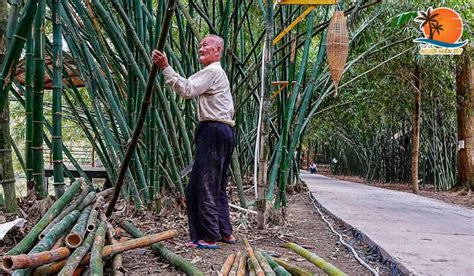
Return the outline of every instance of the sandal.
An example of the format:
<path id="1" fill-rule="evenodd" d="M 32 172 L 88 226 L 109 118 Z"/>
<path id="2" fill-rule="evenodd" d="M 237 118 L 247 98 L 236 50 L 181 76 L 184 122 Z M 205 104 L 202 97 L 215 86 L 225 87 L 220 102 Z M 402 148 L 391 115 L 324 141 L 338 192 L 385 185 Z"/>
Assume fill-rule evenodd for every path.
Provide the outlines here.
<path id="1" fill-rule="evenodd" d="M 237 243 L 237 239 L 232 235 L 228 235 L 230 236 L 223 236 L 221 240 L 218 241 L 224 243 L 229 244 L 235 244 Z"/>
<path id="2" fill-rule="evenodd" d="M 197 241 L 190 241 L 186 243 L 185 246 L 187 247 L 194 248 L 198 246 L 199 245 Z"/>
<path id="3" fill-rule="evenodd" d="M 215 243 L 209 243 L 202 240 L 199 240 L 197 243 L 197 244 L 196 248 L 201 249 L 217 249 L 220 247 Z"/>

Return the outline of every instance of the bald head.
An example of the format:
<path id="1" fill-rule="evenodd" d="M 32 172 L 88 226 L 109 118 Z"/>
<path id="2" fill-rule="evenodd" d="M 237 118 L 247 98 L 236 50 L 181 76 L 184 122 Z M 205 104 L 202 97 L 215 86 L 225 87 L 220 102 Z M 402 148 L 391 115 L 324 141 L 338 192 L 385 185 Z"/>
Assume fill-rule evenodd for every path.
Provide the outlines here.
<path id="1" fill-rule="evenodd" d="M 224 39 L 216 35 L 208 35 L 200 42 L 200 47 L 198 52 L 199 54 L 199 59 L 202 64 L 206 66 L 212 63 L 220 61 L 221 55 L 223 51 L 224 47 Z"/>

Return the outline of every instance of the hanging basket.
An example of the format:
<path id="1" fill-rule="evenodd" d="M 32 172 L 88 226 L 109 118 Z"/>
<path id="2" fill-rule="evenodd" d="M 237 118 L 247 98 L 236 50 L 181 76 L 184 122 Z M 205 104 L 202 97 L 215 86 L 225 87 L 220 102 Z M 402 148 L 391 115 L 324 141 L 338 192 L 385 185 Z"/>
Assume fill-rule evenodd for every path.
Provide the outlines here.
<path id="1" fill-rule="evenodd" d="M 333 16 L 329 24 L 327 35 L 326 43 L 327 51 L 327 55 L 331 78 L 335 87 L 335 95 L 337 95 L 337 91 L 339 82 L 341 80 L 347 59 L 349 50 L 349 36 L 348 32 L 346 19 L 342 11 L 336 11 Z"/>
<path id="2" fill-rule="evenodd" d="M 73 59 L 68 55 L 64 53 L 63 60 L 64 68 L 68 73 L 72 81 L 77 88 L 86 86 L 78 74 L 79 70 Z M 18 63 L 15 76 L 19 83 L 24 86 L 25 84 L 25 59 L 21 59 Z M 44 89 L 49 90 L 53 88 L 53 84 L 51 78 L 47 72 L 45 72 L 44 81 Z M 45 65 L 51 72 L 53 69 L 53 62 L 51 56 L 45 56 Z M 64 85 L 69 85 L 69 83 L 65 76 L 63 80 Z"/>

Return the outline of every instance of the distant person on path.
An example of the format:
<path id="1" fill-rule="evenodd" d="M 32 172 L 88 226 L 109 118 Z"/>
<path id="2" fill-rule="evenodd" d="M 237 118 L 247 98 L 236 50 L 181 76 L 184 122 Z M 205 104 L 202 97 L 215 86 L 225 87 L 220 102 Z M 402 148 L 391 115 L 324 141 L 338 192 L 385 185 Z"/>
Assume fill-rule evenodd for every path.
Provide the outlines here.
<path id="1" fill-rule="evenodd" d="M 315 163 L 313 161 L 309 167 L 311 175 L 312 174 L 316 174 L 317 172 L 317 168 Z"/>
<path id="2" fill-rule="evenodd" d="M 226 191 L 227 175 L 232 153 L 236 144 L 233 126 L 236 124 L 233 119 L 234 113 L 233 101 L 227 76 L 220 64 L 221 55 L 224 47 L 224 41 L 221 37 L 214 35 L 208 35 L 201 41 L 199 51 L 199 61 L 205 67 L 187 79 L 179 75 L 169 64 L 166 54 L 154 49 L 152 53 L 152 60 L 163 72 L 166 84 L 170 86 L 175 92 L 184 98 L 197 98 L 198 108 L 197 112 L 199 123 L 195 132 L 196 155 L 189 182 L 186 189 L 186 197 L 189 228 L 191 241 L 185 245 L 202 249 L 218 249 L 217 241 L 234 244 L 236 241 L 232 234 L 232 227 L 230 221 L 228 199 Z"/>

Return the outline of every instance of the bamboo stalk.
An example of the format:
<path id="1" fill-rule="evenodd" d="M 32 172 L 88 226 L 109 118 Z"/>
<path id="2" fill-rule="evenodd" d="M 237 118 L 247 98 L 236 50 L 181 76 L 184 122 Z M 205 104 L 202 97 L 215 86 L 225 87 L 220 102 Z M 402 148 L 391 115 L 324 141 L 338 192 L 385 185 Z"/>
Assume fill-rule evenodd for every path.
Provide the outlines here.
<path id="1" fill-rule="evenodd" d="M 266 276 L 276 276 L 276 274 L 265 258 L 259 251 L 255 252 L 256 257 Z"/>
<path id="2" fill-rule="evenodd" d="M 89 216 L 92 209 L 92 205 L 83 210 L 79 218 L 76 223 L 72 228 L 70 232 L 66 237 L 65 242 L 66 246 L 72 249 L 79 247 L 82 243 L 85 235 L 86 233 L 86 226 L 88 219 Z"/>
<path id="3" fill-rule="evenodd" d="M 84 180 L 80 178 L 73 183 L 66 191 L 61 198 L 58 199 L 48 210 L 43 216 L 40 220 L 30 231 L 15 247 L 8 251 L 5 255 L 18 255 L 27 252 L 33 245 L 36 241 L 38 236 L 41 232 L 54 218 L 71 200 L 79 189 Z"/>
<path id="4" fill-rule="evenodd" d="M 336 267 L 315 254 L 294 243 L 288 243 L 284 246 L 292 250 L 312 263 L 325 272 L 329 275 L 346 275 L 346 274 Z"/>
<path id="5" fill-rule="evenodd" d="M 258 276 L 264 276 L 265 274 L 258 262 L 253 250 L 248 241 L 245 237 L 243 240 L 243 241 L 246 248 L 247 254 L 250 259 L 251 259 L 253 267 L 254 267 L 255 271 Z"/>
<path id="6" fill-rule="evenodd" d="M 197 268 L 191 263 L 185 259 L 178 255 L 174 253 L 161 244 L 154 244 L 151 246 L 154 251 L 159 252 L 160 255 L 170 263 L 178 268 L 184 272 L 188 275 L 204 275 L 204 273 Z M 135 227 L 129 222 L 123 220 L 120 224 L 134 237 L 141 237 L 145 235 Z"/>
<path id="7" fill-rule="evenodd" d="M 271 267 L 275 272 L 278 276 L 291 276 L 291 274 L 283 267 L 273 260 L 273 258 L 266 253 L 262 251 L 260 253 L 265 257 Z"/>
<path id="8" fill-rule="evenodd" d="M 228 275 L 231 276 L 236 276 L 239 266 L 240 262 L 240 258 L 242 254 L 241 252 L 237 252 L 235 256 L 235 259 L 232 265 Z"/>
<path id="9" fill-rule="evenodd" d="M 75 268 L 79 265 L 84 265 L 90 263 L 91 254 L 86 254 L 88 250 L 91 246 L 94 239 L 94 233 L 89 233 L 83 246 L 76 249 L 69 259 L 42 266 L 36 269 L 33 275 L 48 275 L 62 271 L 57 275 L 71 275 Z M 105 257 L 121 253 L 125 251 L 152 245 L 164 240 L 170 239 L 176 236 L 177 232 L 174 230 L 168 230 L 163 232 L 131 240 L 113 245 L 105 246 L 102 252 L 102 257 Z M 83 249 L 84 245 L 88 245 L 87 249 Z M 204 275 L 202 274 L 191 274 L 194 275 Z M 77 255 L 73 255 L 77 253 Z"/>
<path id="10" fill-rule="evenodd" d="M 120 170 L 115 186 L 114 196 L 110 202 L 106 214 L 109 217 L 112 213 L 115 205 L 118 199 L 125 175 L 127 169 L 131 158 L 137 146 L 137 141 L 143 127 L 147 111 L 151 101 L 151 95 L 154 85 L 154 81 L 157 71 L 157 67 L 154 63 L 150 71 L 140 112 L 136 126 L 132 138 L 129 143 Z M 157 45 L 157 49 L 162 51 L 164 47 L 168 31 L 175 8 L 175 0 L 169 0 L 167 11 L 166 13 L 161 35 Z"/>
<path id="11" fill-rule="evenodd" d="M 246 260 L 247 256 L 244 254 L 243 253 L 240 257 L 239 262 L 237 273 L 236 275 L 239 276 L 245 276 L 246 268 Z"/>
<path id="12" fill-rule="evenodd" d="M 286 269 L 291 275 L 304 276 L 311 276 L 316 274 L 314 273 L 313 273 L 303 268 L 299 267 L 281 259 L 277 258 L 273 258 L 274 261 Z"/>
<path id="13" fill-rule="evenodd" d="M 100 220 L 99 226 L 97 230 L 95 235 L 95 239 L 91 250 L 90 267 L 91 271 L 91 275 L 103 275 L 104 265 L 102 258 L 102 252 L 104 247 L 106 230 L 107 230 L 106 223 L 107 222 L 101 221 Z"/>
<path id="14" fill-rule="evenodd" d="M 49 251 L 31 254 L 24 254 L 13 256 L 3 256 L 2 263 L 3 267 L 7 272 L 11 273 L 15 270 L 23 268 L 32 268 L 63 259 L 70 255 L 70 250 L 66 247 L 59 247 L 59 248 Z"/>
<path id="15" fill-rule="evenodd" d="M 236 255 L 234 252 L 233 254 L 229 255 L 223 265 L 219 274 L 221 276 L 227 276 L 232 267 L 233 264 L 235 259 Z"/>

